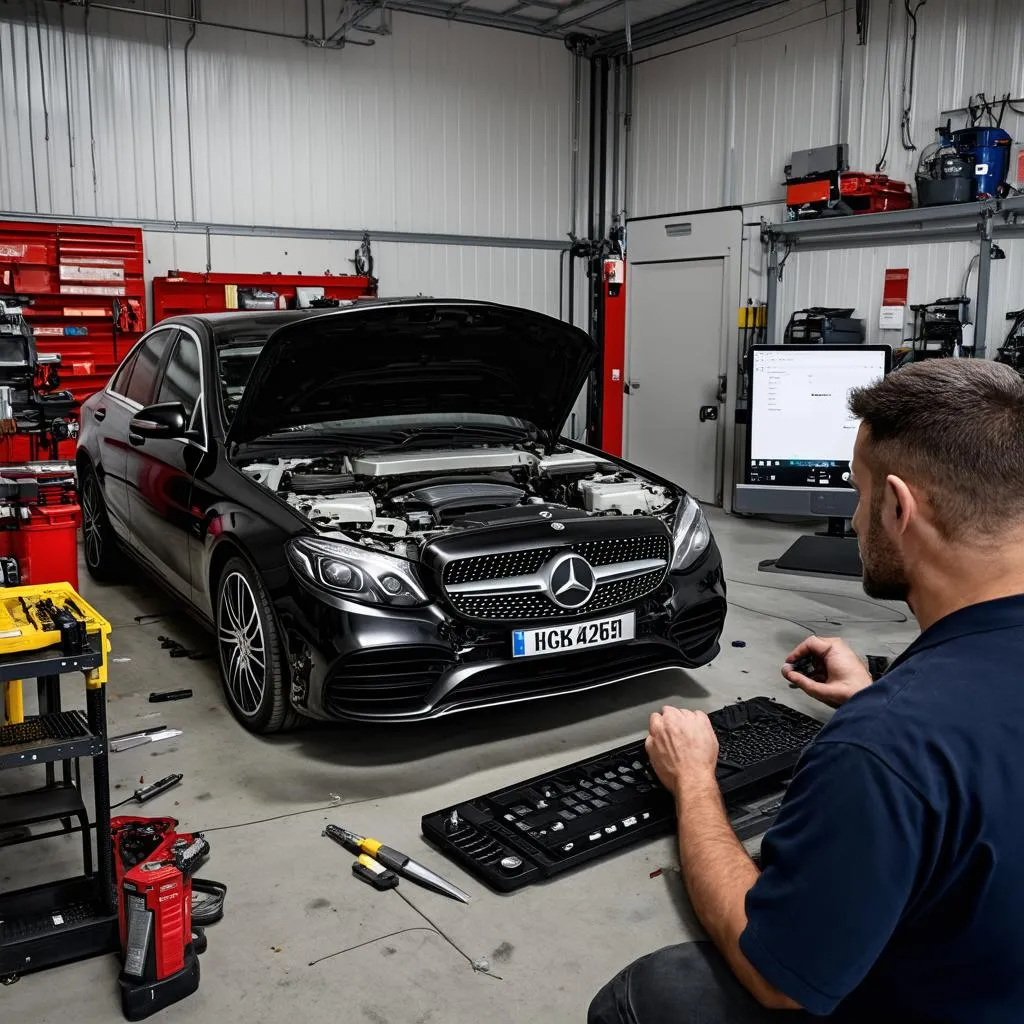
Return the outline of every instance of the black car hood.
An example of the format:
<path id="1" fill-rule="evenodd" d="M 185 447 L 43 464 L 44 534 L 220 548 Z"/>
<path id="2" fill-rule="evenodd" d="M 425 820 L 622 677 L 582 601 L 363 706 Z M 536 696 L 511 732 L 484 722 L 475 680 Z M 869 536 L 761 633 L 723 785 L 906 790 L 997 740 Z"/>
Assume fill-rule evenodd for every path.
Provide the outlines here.
<path id="1" fill-rule="evenodd" d="M 289 323 L 270 335 L 254 367 L 227 434 L 228 441 L 241 443 L 292 427 L 342 419 L 444 412 L 491 414 L 520 418 L 551 434 L 562 428 L 597 356 L 596 345 L 585 332 L 552 317 L 519 308 L 469 301 L 416 300 L 401 303 L 353 306 Z"/>

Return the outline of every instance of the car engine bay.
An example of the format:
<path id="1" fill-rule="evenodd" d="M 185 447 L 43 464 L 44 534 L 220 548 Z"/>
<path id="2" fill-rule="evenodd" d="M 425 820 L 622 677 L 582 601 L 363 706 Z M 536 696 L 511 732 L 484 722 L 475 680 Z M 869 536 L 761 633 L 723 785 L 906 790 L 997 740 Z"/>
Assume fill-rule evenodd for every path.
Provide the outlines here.
<path id="1" fill-rule="evenodd" d="M 670 524 L 680 494 L 668 486 L 654 483 L 595 454 L 560 445 L 553 450 L 531 444 L 445 448 L 321 455 L 314 458 L 284 457 L 244 461 L 239 469 L 300 513 L 326 535 L 414 560 L 425 543 L 451 531 L 505 525 L 542 515 L 549 519 L 634 515 L 655 516 Z"/>

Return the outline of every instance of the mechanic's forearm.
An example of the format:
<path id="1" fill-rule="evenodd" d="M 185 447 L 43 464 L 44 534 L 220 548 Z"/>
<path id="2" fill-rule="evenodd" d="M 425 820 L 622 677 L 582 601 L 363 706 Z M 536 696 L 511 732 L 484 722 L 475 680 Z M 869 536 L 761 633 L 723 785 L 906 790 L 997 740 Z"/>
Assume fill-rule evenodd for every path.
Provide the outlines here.
<path id="1" fill-rule="evenodd" d="M 764 980 L 740 950 L 739 939 L 746 926 L 745 897 L 760 875 L 758 869 L 744 849 L 730 826 L 715 778 L 711 775 L 680 786 L 677 796 L 677 810 L 679 825 L 679 845 L 682 874 L 696 915 L 741 982 L 763 1005 L 773 1008 L 799 1008 L 797 1004 Z"/>

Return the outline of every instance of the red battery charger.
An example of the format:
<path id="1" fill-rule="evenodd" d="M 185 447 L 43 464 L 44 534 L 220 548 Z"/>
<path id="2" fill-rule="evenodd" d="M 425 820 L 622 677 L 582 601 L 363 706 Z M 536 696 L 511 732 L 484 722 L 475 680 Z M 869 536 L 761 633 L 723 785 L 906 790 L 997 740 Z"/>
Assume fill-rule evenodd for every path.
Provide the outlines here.
<path id="1" fill-rule="evenodd" d="M 191 918 L 192 874 L 209 852 L 209 845 L 201 834 L 176 833 L 177 820 L 172 818 L 117 817 L 111 820 L 119 901 L 119 923 L 123 965 L 119 980 L 123 1013 L 129 1021 L 141 1020 L 189 995 L 199 987 L 200 971 Z"/>

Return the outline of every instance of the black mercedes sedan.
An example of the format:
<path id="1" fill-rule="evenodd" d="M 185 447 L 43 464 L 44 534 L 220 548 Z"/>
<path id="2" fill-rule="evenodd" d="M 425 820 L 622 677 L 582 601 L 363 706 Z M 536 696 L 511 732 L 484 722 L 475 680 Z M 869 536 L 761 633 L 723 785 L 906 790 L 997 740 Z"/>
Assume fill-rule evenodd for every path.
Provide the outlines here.
<path id="1" fill-rule="evenodd" d="M 364 301 L 330 310 L 243 312 L 178 317 L 160 322 L 137 343 L 104 389 L 82 404 L 78 459 L 87 568 L 98 580 L 112 577 L 124 549 L 215 631 L 225 695 L 236 718 L 255 733 L 281 730 L 299 718 L 410 721 L 598 687 L 669 666 L 697 667 L 716 656 L 727 604 L 720 556 L 700 506 L 683 488 L 560 434 L 597 354 L 585 332 L 543 314 L 483 302 L 420 300 Z"/>

